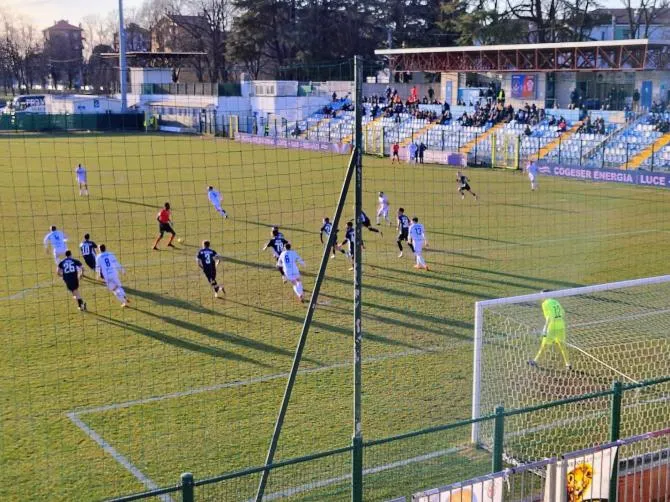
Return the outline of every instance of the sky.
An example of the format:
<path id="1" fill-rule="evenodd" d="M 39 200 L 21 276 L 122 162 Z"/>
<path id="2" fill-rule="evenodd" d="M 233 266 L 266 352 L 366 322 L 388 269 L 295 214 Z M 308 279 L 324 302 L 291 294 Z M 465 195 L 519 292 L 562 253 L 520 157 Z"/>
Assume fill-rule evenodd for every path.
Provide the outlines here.
<path id="1" fill-rule="evenodd" d="M 28 18 L 36 26 L 40 29 L 48 27 L 58 20 L 63 19 L 68 20 L 71 24 L 78 25 L 84 17 L 90 14 L 97 14 L 104 16 L 118 8 L 118 0 L 0 0 L 0 8 L 6 9 L 12 14 Z M 124 0 L 124 8 L 136 8 L 141 5 L 142 0 Z"/>

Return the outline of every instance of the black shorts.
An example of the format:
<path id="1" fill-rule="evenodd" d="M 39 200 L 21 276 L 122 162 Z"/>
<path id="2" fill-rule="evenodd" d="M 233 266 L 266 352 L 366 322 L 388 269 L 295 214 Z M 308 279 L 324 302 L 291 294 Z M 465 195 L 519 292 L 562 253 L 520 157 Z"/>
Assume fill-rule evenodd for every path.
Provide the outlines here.
<path id="1" fill-rule="evenodd" d="M 76 277 L 64 279 L 65 284 L 67 289 L 71 292 L 72 292 L 76 291 L 79 287 L 79 281 L 78 277 L 74 276 Z"/>
<path id="2" fill-rule="evenodd" d="M 176 234 L 169 223 L 159 223 L 159 232 L 162 238 L 165 232 L 170 233 L 174 235 Z"/>
<path id="3" fill-rule="evenodd" d="M 87 266 L 93 270 L 95 270 L 96 266 L 96 261 L 95 256 L 91 254 L 92 255 L 87 255 L 83 257 L 85 262 Z"/>
<path id="4" fill-rule="evenodd" d="M 371 225 L 371 221 L 370 219 L 366 217 L 362 222 L 362 225 L 367 228 L 369 228 Z"/>
<path id="5" fill-rule="evenodd" d="M 393 152 L 393 157 L 395 157 L 399 158 L 399 153 L 397 152 Z"/>
<path id="6" fill-rule="evenodd" d="M 458 190 L 463 191 L 470 191 L 471 189 L 469 185 L 470 184 L 464 184 L 466 185 L 461 185 L 460 189 Z"/>
<path id="7" fill-rule="evenodd" d="M 407 241 L 408 239 L 408 229 L 401 229 L 401 230 L 398 235 L 397 240 L 400 241 Z"/>
<path id="8" fill-rule="evenodd" d="M 204 274 L 210 283 L 216 281 L 216 268 L 214 267 L 205 267 L 207 268 L 203 268 L 203 270 Z"/>

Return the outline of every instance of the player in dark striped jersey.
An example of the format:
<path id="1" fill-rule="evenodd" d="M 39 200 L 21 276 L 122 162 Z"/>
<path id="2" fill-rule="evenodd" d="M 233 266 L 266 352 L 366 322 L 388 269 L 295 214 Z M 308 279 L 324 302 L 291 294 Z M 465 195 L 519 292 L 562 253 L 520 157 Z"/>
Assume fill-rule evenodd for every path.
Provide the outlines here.
<path id="1" fill-rule="evenodd" d="M 339 246 L 339 250 L 352 260 L 352 267 L 348 270 L 353 270 L 354 259 L 355 245 L 355 230 L 353 222 L 349 221 L 346 225 L 345 234 L 345 238 Z M 348 248 L 343 250 L 343 246 L 347 245 L 348 243 Z"/>
<path id="2" fill-rule="evenodd" d="M 469 178 L 463 174 L 459 170 L 457 173 L 457 182 L 459 187 L 458 190 L 463 200 L 465 196 L 464 193 L 466 191 L 472 194 L 476 201 L 478 197 L 471 189 L 469 182 Z"/>
<path id="3" fill-rule="evenodd" d="M 380 237 L 383 237 L 383 233 L 378 229 L 373 227 L 372 228 L 371 221 L 367 215 L 362 211 L 361 210 L 360 220 L 362 225 L 366 228 L 372 232 L 381 234 L 380 235 Z"/>
<path id="4" fill-rule="evenodd" d="M 285 245 L 289 243 L 289 241 L 285 239 L 284 235 L 279 231 L 279 227 L 273 226 L 271 230 L 271 238 L 262 249 L 263 251 L 269 248 L 272 250 L 274 260 L 276 263 L 283 250 L 284 252 Z M 281 266 L 277 264 L 276 267 L 280 274 L 285 281 L 284 272 Z"/>
<path id="5" fill-rule="evenodd" d="M 328 217 L 323 218 L 323 224 L 320 230 L 320 240 L 323 245 L 324 243 L 323 236 L 330 237 L 331 232 L 333 232 L 333 226 Z M 335 246 L 333 246 L 332 251 L 332 257 L 335 258 L 336 254 Z M 334 243 L 337 239 L 337 229 L 335 232 Z"/>
<path id="6" fill-rule="evenodd" d="M 409 218 L 404 213 L 404 208 L 399 208 L 397 216 L 397 229 L 398 231 L 397 242 L 400 252 L 398 256 L 400 259 L 403 255 L 403 250 L 402 241 L 407 241 L 409 246 L 412 251 L 414 251 L 412 244 L 408 242 L 409 228 L 411 226 L 411 222 Z"/>
<path id="7" fill-rule="evenodd" d="M 212 287 L 214 291 L 214 297 L 219 298 L 219 292 L 222 292 L 225 296 L 225 289 L 217 283 L 216 277 L 217 271 L 216 269 L 220 262 L 221 257 L 218 253 L 210 248 L 210 242 L 206 240 L 202 243 L 203 248 L 199 250 L 196 259 L 198 265 L 202 270 L 209 283 Z"/>
<path id="8" fill-rule="evenodd" d="M 91 270 L 95 271 L 96 265 L 96 256 L 98 247 L 96 243 L 90 240 L 90 234 L 84 234 L 84 240 L 80 244 L 80 248 L 81 254 L 86 264 Z"/>
<path id="9" fill-rule="evenodd" d="M 79 311 L 86 311 L 86 304 L 81 297 L 79 290 L 79 280 L 83 274 L 83 266 L 80 261 L 72 258 L 72 254 L 70 250 L 65 251 L 65 258 L 59 263 L 57 272 L 60 277 L 62 277 L 68 291 L 70 291 L 73 297 L 77 302 Z"/>

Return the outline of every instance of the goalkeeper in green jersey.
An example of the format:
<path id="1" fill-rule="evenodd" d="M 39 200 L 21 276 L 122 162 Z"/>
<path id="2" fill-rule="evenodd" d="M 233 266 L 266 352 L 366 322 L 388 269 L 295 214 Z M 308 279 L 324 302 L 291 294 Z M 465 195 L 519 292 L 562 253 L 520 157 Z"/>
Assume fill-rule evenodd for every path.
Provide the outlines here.
<path id="1" fill-rule="evenodd" d="M 542 304 L 542 308 L 545 319 L 545 324 L 543 330 L 543 336 L 540 348 L 535 357 L 528 362 L 532 366 L 536 366 L 539 359 L 549 345 L 556 344 L 562 356 L 567 369 L 571 369 L 566 348 L 566 335 L 565 312 L 563 308 L 557 300 L 550 298 L 546 298 Z"/>

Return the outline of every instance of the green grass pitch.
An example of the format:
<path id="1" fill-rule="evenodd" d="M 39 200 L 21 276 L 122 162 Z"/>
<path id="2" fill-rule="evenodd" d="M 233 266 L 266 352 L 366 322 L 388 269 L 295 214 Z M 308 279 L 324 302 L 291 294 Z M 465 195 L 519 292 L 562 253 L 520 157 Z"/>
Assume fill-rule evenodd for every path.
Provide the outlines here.
<path id="1" fill-rule="evenodd" d="M 2 330 L 0 462 L 5 473 L 0 493 L 2 500 L 95 500 L 177 482 L 180 472 L 191 471 L 198 478 L 262 464 L 305 312 L 273 267 L 269 252 L 261 252 L 272 224 L 278 224 L 305 260 L 305 288 L 310 293 L 323 249 L 317 236 L 322 217 L 333 214 L 348 158 L 311 152 L 275 150 L 221 140 L 153 135 L 0 137 L 0 278 L 0 319 Z M 393 215 L 400 204 L 423 221 L 431 245 L 424 254 L 432 271 L 416 273 L 410 253 L 399 260 L 394 228 L 382 226 L 383 238 L 364 230 L 364 438 L 372 439 L 470 417 L 473 304 L 476 300 L 667 273 L 667 250 L 670 243 L 670 198 L 662 190 L 541 178 L 539 192 L 531 192 L 527 178 L 511 171 L 468 170 L 472 186 L 481 200 L 457 195 L 454 169 L 437 166 L 391 166 L 388 159 L 364 158 L 365 211 L 374 219 L 376 191 L 387 192 Z M 276 456 L 281 459 L 347 445 L 351 436 L 352 272 L 340 253 L 329 265 L 296 387 Z M 373 468 L 416 457 L 423 460 L 366 475 L 366 499 L 380 500 L 487 472 L 486 456 L 464 448 L 469 429 L 375 448 L 366 451 L 366 467 Z M 105 243 L 129 272 L 122 278 L 133 307 L 124 311 L 102 284 L 84 279 L 81 290 L 90 312 L 79 314 L 42 247 L 42 239 L 52 223 L 66 231 L 73 249 L 87 231 L 98 244 Z M 347 455 L 272 475 L 268 490 L 275 493 L 313 481 L 335 479 L 331 484 L 295 495 L 300 500 L 347 497 Z M 227 294 L 225 300 L 214 299 L 194 260 L 200 240 L 207 238 L 224 257 L 221 273 Z M 185 241 L 175 250 L 150 251 L 157 209 L 170 200 L 177 232 Z M 257 477 L 202 489 L 200 500 L 241 500 L 252 496 Z M 224 221 L 209 204 L 204 190 L 210 183 L 220 189 L 231 218 Z M 89 168 L 90 198 L 78 197 L 72 170 L 81 161 Z M 84 431 L 91 431 L 110 448 L 105 449 Z M 350 193 L 345 216 L 351 218 L 353 200 Z M 127 465 L 144 475 L 144 485 Z"/>

